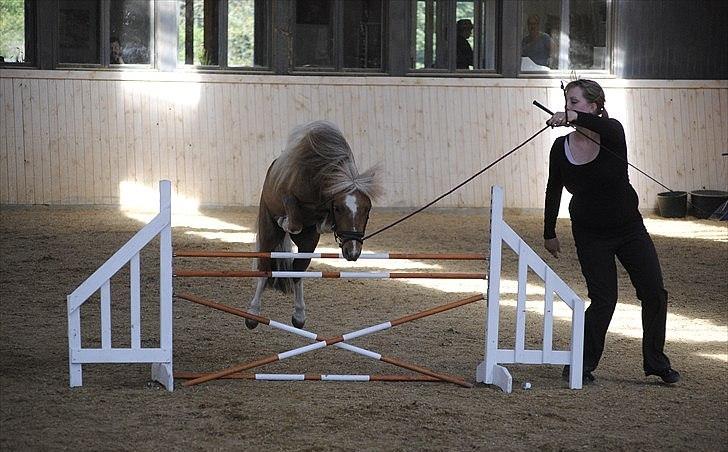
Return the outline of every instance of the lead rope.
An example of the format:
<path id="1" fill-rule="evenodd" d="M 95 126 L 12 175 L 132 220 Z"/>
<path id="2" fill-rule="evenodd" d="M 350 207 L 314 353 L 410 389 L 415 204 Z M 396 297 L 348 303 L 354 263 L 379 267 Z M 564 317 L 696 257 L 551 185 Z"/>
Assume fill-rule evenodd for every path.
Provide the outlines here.
<path id="1" fill-rule="evenodd" d="M 440 200 L 454 192 L 480 175 L 531 141 L 537 136 L 550 127 L 547 125 L 529 138 L 476 173 L 453 188 L 445 193 L 439 196 L 432 201 L 407 215 L 386 226 L 379 229 L 372 233 L 363 237 L 361 240 L 366 240 L 402 222 L 417 214 L 436 203 Z"/>

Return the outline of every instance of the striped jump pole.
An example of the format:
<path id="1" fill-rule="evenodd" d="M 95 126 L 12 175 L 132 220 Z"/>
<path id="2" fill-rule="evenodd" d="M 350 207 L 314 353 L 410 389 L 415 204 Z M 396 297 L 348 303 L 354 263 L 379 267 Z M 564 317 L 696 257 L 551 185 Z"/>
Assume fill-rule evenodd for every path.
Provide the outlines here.
<path id="1" fill-rule="evenodd" d="M 197 297 L 187 293 L 175 294 L 176 297 L 246 318 L 280 329 L 318 341 L 319 342 L 231 367 L 215 372 L 203 375 L 183 383 L 184 386 L 190 386 L 216 379 L 222 378 L 228 375 L 245 371 L 257 367 L 268 364 L 331 345 L 339 346 L 353 352 L 425 375 L 466 387 L 473 386 L 461 378 L 434 372 L 418 365 L 410 364 L 398 359 L 381 355 L 343 342 L 391 328 L 395 326 L 449 310 L 484 299 L 482 294 L 475 295 L 464 299 L 438 306 L 390 321 L 368 327 L 341 335 L 320 339 L 317 334 L 289 326 L 254 314 Z"/>
<path id="2" fill-rule="evenodd" d="M 207 258 L 259 258 L 282 259 L 344 259 L 343 255 L 339 253 L 320 253 L 316 252 L 308 253 L 282 252 L 250 252 L 228 251 L 181 250 L 180 250 L 174 252 L 174 257 Z M 488 256 L 484 253 L 362 253 L 358 259 L 381 260 L 411 259 L 428 260 L 486 260 Z"/>
<path id="3" fill-rule="evenodd" d="M 311 271 L 254 271 L 198 270 L 175 270 L 174 276 L 179 277 L 231 277 L 242 278 L 257 277 L 280 278 L 343 279 L 486 279 L 486 273 L 482 272 L 469 273 L 465 272 L 350 272 L 328 271 L 321 272 Z"/>
<path id="4" fill-rule="evenodd" d="M 426 375 L 397 375 L 381 374 L 365 375 L 367 374 L 355 375 L 319 374 L 284 374 L 234 373 L 223 377 L 220 379 L 238 379 L 268 381 L 327 381 L 356 382 L 382 381 L 383 382 L 440 382 L 440 379 Z M 179 371 L 174 373 L 175 378 L 188 380 L 197 378 L 207 374 L 200 372 L 191 372 Z"/>

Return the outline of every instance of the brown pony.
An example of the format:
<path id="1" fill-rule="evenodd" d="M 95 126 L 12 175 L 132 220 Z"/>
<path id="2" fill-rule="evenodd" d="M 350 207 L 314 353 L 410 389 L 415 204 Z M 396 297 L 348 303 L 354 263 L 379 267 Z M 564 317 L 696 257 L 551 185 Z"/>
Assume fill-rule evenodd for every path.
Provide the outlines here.
<path id="1" fill-rule="evenodd" d="M 372 201 L 381 191 L 373 168 L 361 174 L 357 170 L 349 144 L 335 125 L 324 121 L 316 121 L 294 128 L 281 155 L 270 165 L 263 185 L 257 222 L 257 234 L 256 247 L 258 251 L 292 251 L 291 241 L 297 245 L 299 252 L 314 252 L 322 233 L 333 232 L 345 259 L 356 262 L 361 253 L 364 234 Z M 259 314 L 261 309 L 261 297 L 266 287 L 272 287 L 287 293 L 294 292 L 294 311 L 291 324 L 301 329 L 305 321 L 305 308 L 301 278 L 263 278 L 258 279 L 256 290 L 249 307 L 250 313 Z M 259 271 L 305 271 L 310 263 L 310 259 L 279 259 L 259 258 L 256 263 Z M 257 321 L 246 320 L 247 328 L 256 328 Z"/>

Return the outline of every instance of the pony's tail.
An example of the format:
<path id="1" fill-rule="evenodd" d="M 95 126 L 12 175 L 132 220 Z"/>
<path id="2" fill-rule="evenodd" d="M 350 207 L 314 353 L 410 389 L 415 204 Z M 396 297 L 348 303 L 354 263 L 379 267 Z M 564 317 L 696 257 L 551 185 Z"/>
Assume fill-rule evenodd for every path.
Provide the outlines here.
<path id="1" fill-rule="evenodd" d="M 267 286 L 285 293 L 292 293 L 294 287 L 293 278 L 268 278 L 267 282 Z M 291 271 L 293 259 L 271 259 L 271 271 Z M 286 233 L 282 241 L 277 245 L 273 251 L 280 252 L 292 252 L 292 242 L 288 233 Z"/>

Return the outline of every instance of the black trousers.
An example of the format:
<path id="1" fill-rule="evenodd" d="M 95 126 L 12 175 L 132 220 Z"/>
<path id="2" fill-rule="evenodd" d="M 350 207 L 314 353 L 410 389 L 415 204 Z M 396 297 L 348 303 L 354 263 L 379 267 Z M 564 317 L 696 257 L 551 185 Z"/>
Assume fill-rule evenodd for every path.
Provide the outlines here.
<path id="1" fill-rule="evenodd" d="M 585 314 L 584 371 L 592 371 L 597 367 L 604 349 L 607 330 L 615 310 L 618 296 L 617 273 L 615 257 L 619 260 L 628 273 L 642 307 L 642 317 L 643 337 L 642 341 L 643 365 L 645 372 L 660 372 L 670 367 L 670 361 L 663 351 L 665 340 L 667 305 L 667 292 L 664 288 L 660 265 L 654 245 L 642 222 L 640 221 L 618 231 L 598 232 L 580 229 L 576 225 L 572 227 L 580 265 L 587 284 L 588 293 L 591 303 Z"/>

